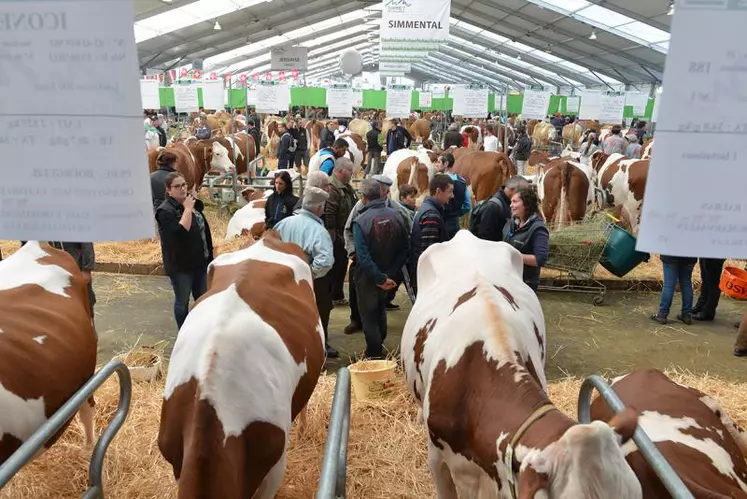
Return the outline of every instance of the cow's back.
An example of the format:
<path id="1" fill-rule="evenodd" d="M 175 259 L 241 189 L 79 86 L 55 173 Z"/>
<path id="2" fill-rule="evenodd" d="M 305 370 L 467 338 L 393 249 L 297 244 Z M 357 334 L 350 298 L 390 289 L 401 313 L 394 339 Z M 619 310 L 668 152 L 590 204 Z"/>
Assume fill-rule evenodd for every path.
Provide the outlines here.
<path id="1" fill-rule="evenodd" d="M 747 436 L 723 411 L 713 399 L 695 389 L 675 383 L 657 369 L 638 370 L 613 382 L 613 388 L 626 406 L 632 406 L 640 413 L 638 424 L 652 440 L 665 458 L 697 499 L 721 497 L 738 498 L 747 498 L 747 461 L 744 454 L 747 449 Z M 651 468 L 631 441 L 623 447 L 628 461 L 641 482 L 645 499 L 664 498 L 670 497 Z M 592 420 L 607 420 L 613 414 L 604 401 L 598 398 L 591 406 Z"/>
<path id="2" fill-rule="evenodd" d="M 86 282 L 72 257 L 65 252 L 32 241 L 27 243 L 17 252 L 0 262 L 0 367 L 0 464 L 49 417 L 71 397 L 94 374 L 96 359 L 96 340 L 89 310 Z M 64 429 L 46 444 L 51 446 Z"/>
<path id="3" fill-rule="evenodd" d="M 210 265 L 208 291 L 198 302 L 181 329 L 172 354 L 166 385 L 159 436 L 159 447 L 180 481 L 179 497 L 251 497 L 271 470 L 285 466 L 283 458 L 292 421 L 305 405 L 314 389 L 324 361 L 323 336 L 313 294 L 311 272 L 298 246 L 266 238 L 241 251 L 221 255 Z"/>
<path id="4" fill-rule="evenodd" d="M 505 153 L 477 151 L 470 154 L 462 155 L 455 161 L 454 172 L 463 177 L 471 186 L 476 200 L 480 201 L 489 198 L 495 194 L 500 186 L 504 184 L 511 177 L 513 165 Z"/>

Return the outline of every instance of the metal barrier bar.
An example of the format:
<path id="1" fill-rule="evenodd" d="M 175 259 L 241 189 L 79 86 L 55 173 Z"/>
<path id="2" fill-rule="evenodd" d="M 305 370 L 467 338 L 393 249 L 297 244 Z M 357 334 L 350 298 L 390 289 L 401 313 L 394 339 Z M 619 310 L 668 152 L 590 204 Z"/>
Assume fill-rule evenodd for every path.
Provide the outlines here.
<path id="1" fill-rule="evenodd" d="M 132 387 L 130 372 L 126 365 L 118 361 L 110 361 L 91 378 L 61 407 L 28 438 L 0 467 L 0 490 L 4 487 L 20 469 L 34 459 L 37 453 L 51 437 L 57 433 L 63 426 L 75 416 L 79 409 L 98 388 L 110 377 L 116 372 L 120 383 L 119 403 L 113 419 L 109 425 L 105 428 L 94 447 L 89 468 L 89 488 L 82 497 L 86 499 L 104 498 L 102 477 L 104 457 L 109 445 L 124 423 L 128 413 L 131 401 Z"/>
<path id="2" fill-rule="evenodd" d="M 648 462 L 667 490 L 671 495 L 673 499 L 693 499 L 693 496 L 642 428 L 638 426 L 634 432 L 633 439 L 644 458 Z M 608 405 L 616 414 L 624 410 L 625 406 L 618 396 L 602 377 L 593 374 L 585 380 L 580 389 L 578 404 L 578 418 L 580 423 L 587 424 L 591 421 L 591 399 L 594 389 L 598 390 L 601 396 Z"/>
<path id="3" fill-rule="evenodd" d="M 337 373 L 335 393 L 332 404 L 324 455 L 316 499 L 345 499 L 345 494 L 347 463 L 347 454 L 350 420 L 351 388 L 350 374 L 347 368 L 340 368 Z"/>

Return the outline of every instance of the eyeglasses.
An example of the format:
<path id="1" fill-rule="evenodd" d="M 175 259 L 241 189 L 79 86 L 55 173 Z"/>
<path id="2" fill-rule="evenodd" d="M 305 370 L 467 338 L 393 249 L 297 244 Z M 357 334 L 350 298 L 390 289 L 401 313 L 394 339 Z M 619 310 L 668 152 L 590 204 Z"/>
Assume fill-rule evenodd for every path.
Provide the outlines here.
<path id="1" fill-rule="evenodd" d="M 186 183 L 183 183 L 179 184 L 172 184 L 171 188 L 174 189 L 178 189 L 187 188 L 187 184 Z"/>

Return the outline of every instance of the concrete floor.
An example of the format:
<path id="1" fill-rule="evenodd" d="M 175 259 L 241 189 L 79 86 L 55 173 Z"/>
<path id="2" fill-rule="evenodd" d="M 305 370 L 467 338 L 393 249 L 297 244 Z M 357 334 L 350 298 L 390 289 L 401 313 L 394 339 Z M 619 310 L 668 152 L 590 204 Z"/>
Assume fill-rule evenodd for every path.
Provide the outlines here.
<path id="1" fill-rule="evenodd" d="M 744 304 L 723 297 L 715 323 L 689 326 L 677 323 L 661 326 L 648 318 L 658 307 L 658 293 L 608 293 L 604 306 L 591 306 L 590 296 L 542 291 L 540 298 L 545 314 L 548 342 L 547 376 L 549 380 L 570 376 L 584 376 L 595 373 L 614 374 L 640 367 L 657 367 L 663 369 L 676 366 L 695 372 L 708 372 L 736 381 L 747 381 L 747 360 L 734 357 L 731 353 L 735 336 L 734 321 L 740 319 L 746 311 Z M 117 353 L 128 350 L 135 343 L 150 345 L 161 342 L 168 357 L 177 333 L 172 310 L 172 291 L 167 277 L 96 274 L 94 280 L 98 301 L 96 308 L 96 323 L 99 334 L 99 360 L 103 363 Z M 363 335 L 359 333 L 349 336 L 341 333 L 348 321 L 349 308 L 339 307 L 333 310 L 330 325 L 330 343 L 341 351 L 341 359 L 326 366 L 331 370 L 348 363 L 348 357 L 364 351 Z M 398 347 L 402 328 L 407 317 L 408 297 L 401 291 L 396 302 L 402 306 L 402 311 L 388 313 L 389 334 L 386 344 L 392 351 Z M 673 311 L 680 305 L 676 296 Z"/>

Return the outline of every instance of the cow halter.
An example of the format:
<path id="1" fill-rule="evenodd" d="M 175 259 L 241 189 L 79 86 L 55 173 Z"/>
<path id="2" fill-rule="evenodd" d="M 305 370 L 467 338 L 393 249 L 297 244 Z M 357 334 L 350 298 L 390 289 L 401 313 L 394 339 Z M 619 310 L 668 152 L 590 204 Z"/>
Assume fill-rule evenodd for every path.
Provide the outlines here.
<path id="1" fill-rule="evenodd" d="M 514 448 L 532 425 L 549 413 L 558 409 L 552 404 L 545 404 L 533 412 L 521 425 L 512 438 L 504 454 L 504 465 L 510 489 L 513 499 L 518 499 L 517 482 L 513 472 Z"/>

